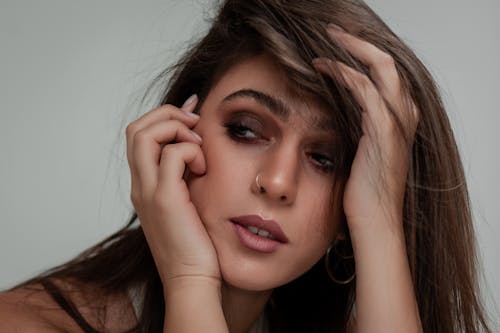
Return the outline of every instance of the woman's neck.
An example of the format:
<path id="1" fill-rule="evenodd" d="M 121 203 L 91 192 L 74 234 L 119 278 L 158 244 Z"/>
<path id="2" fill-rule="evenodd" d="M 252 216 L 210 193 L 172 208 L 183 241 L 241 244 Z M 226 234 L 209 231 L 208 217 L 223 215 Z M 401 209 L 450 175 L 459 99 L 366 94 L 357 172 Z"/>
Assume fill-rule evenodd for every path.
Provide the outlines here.
<path id="1" fill-rule="evenodd" d="M 263 291 L 251 291 L 239 289 L 223 282 L 222 291 L 222 302 L 223 310 L 230 333 L 246 333 L 264 310 L 265 306 L 273 290 Z"/>

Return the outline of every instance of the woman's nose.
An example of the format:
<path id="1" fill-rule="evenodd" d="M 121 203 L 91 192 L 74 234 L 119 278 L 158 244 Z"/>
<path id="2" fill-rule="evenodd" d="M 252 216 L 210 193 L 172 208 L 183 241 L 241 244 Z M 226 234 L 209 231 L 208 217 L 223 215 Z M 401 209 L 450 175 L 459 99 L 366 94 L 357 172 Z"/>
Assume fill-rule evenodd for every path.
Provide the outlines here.
<path id="1" fill-rule="evenodd" d="M 274 152 L 263 158 L 263 161 L 255 176 L 255 181 L 252 188 L 260 195 L 266 196 L 270 199 L 278 202 L 282 204 L 290 204 L 294 202 L 297 194 L 299 158 L 296 153 L 290 150 L 283 150 L 279 152 Z"/>

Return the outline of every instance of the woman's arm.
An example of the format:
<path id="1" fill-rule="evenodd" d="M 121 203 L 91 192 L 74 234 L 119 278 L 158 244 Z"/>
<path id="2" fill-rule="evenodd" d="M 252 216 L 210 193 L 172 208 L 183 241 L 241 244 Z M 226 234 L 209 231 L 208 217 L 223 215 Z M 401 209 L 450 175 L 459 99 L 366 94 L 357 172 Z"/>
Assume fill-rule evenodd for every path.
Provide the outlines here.
<path id="1" fill-rule="evenodd" d="M 227 325 L 223 314 L 220 294 L 221 278 L 218 261 L 214 247 L 190 197 L 184 178 L 186 165 L 194 174 L 203 174 L 206 168 L 205 161 L 200 145 L 202 141 L 190 128 L 194 127 L 198 120 L 197 116 L 192 114 L 197 100 L 194 95 L 180 108 L 169 105 L 165 105 L 146 114 L 127 127 L 127 154 L 132 180 L 131 198 L 138 215 L 162 282 L 166 306 L 164 332 L 174 333 L 207 332 L 228 332 Z"/>
<path id="2" fill-rule="evenodd" d="M 356 332 L 418 332 L 422 330 L 407 257 L 402 216 L 405 187 L 411 143 L 418 123 L 418 111 L 409 97 L 404 94 L 393 58 L 373 45 L 345 32 L 342 28 L 330 25 L 327 31 L 331 38 L 342 46 L 356 58 L 370 69 L 370 77 L 365 75 L 342 63 L 326 59 L 319 59 L 314 62 L 319 70 L 344 84 L 362 108 L 362 134 L 344 193 L 344 207 L 352 242 L 356 265 Z M 402 129 L 397 126 L 395 116 L 400 122 Z"/>
<path id="3" fill-rule="evenodd" d="M 186 278 L 175 280 L 170 280 L 165 292 L 165 305 L 166 303 L 164 332 L 190 332 L 194 333 L 203 332 L 229 332 L 222 309 L 220 283 L 221 282 L 214 279 L 208 278 Z"/>
<path id="4" fill-rule="evenodd" d="M 403 232 L 381 230 L 374 225 L 385 223 L 389 217 L 374 218 L 369 221 L 358 220 L 358 221 L 351 220 L 349 224 L 374 224 L 362 230 L 351 232 L 351 236 L 356 263 L 356 317 L 358 332 L 421 332 L 422 330 L 407 257 Z M 402 223 L 402 218 L 394 217 L 393 223 Z"/>

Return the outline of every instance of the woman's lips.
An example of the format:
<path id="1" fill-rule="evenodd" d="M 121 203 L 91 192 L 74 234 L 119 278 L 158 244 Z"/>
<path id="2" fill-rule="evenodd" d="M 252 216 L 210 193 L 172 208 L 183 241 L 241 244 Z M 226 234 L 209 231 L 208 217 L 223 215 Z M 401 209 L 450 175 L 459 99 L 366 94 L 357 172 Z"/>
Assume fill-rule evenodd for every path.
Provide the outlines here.
<path id="1" fill-rule="evenodd" d="M 287 243 L 288 239 L 278 224 L 273 220 L 265 220 L 257 215 L 245 215 L 247 216 L 242 216 L 231 218 L 230 219 L 232 222 L 243 226 L 244 227 L 252 227 L 267 231 L 272 235 L 272 239 L 282 243 Z"/>
<path id="2" fill-rule="evenodd" d="M 288 239 L 276 222 L 271 220 L 265 220 L 256 215 L 249 215 L 245 216 L 242 216 L 229 219 L 233 223 L 234 229 L 241 243 L 248 248 L 259 252 L 268 253 L 274 252 L 282 245 L 288 242 Z"/>

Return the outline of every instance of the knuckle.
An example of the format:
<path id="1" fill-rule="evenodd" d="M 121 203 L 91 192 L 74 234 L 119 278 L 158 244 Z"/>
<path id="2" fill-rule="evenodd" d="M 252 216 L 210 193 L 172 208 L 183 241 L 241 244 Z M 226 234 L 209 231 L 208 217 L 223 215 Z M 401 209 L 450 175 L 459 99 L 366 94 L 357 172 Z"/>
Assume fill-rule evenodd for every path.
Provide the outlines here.
<path id="1" fill-rule="evenodd" d="M 159 126 L 163 127 L 167 132 L 171 132 L 172 133 L 177 132 L 184 130 L 188 130 L 188 127 L 181 121 L 177 119 L 170 119 L 161 121 Z"/>
<path id="2" fill-rule="evenodd" d="M 164 161 L 175 159 L 180 155 L 180 151 L 179 150 L 181 143 L 178 143 L 174 144 L 170 144 L 166 145 L 162 148 L 161 155 L 161 160 Z"/>
<path id="3" fill-rule="evenodd" d="M 177 119 L 170 119 L 172 120 L 168 120 L 168 121 L 171 125 L 173 128 L 178 129 L 183 128 L 187 128 L 187 126 L 181 121 Z"/>
<path id="4" fill-rule="evenodd" d="M 162 109 L 165 109 L 163 110 L 169 113 L 173 113 L 179 111 L 179 108 L 176 106 L 172 104 L 166 104 L 162 106 Z"/>
<path id="5" fill-rule="evenodd" d="M 170 104 L 165 104 L 167 105 L 162 106 L 160 110 L 161 111 L 163 115 L 167 120 L 172 119 L 173 115 L 181 111 L 179 109 L 174 106 Z"/>
<path id="6" fill-rule="evenodd" d="M 171 104 L 167 104 L 163 106 L 162 107 L 162 111 L 164 114 L 165 119 L 173 121 L 176 120 L 183 123 L 182 119 L 186 119 L 182 117 L 185 113 L 182 109 Z"/>
<path id="7" fill-rule="evenodd" d="M 135 122 L 131 122 L 126 128 L 125 133 L 127 138 L 133 137 L 136 131 L 136 127 Z"/>
<path id="8" fill-rule="evenodd" d="M 411 110 L 410 112 L 411 114 L 412 125 L 411 127 L 413 131 L 415 131 L 419 124 L 421 119 L 421 114 L 419 110 L 415 105 Z"/>
<path id="9" fill-rule="evenodd" d="M 381 52 L 378 56 L 376 62 L 382 67 L 387 69 L 393 67 L 395 67 L 395 62 L 393 57 L 387 53 L 383 52 Z"/>
<path id="10" fill-rule="evenodd" d="M 145 130 L 143 129 L 136 132 L 133 138 L 134 142 L 134 143 L 141 144 L 142 144 L 148 141 L 149 139 L 148 132 Z"/>
<path id="11" fill-rule="evenodd" d="M 165 145 L 162 150 L 162 154 L 179 155 L 183 152 L 185 151 L 189 151 L 193 149 L 199 148 L 201 151 L 201 148 L 196 144 L 189 142 L 181 142 L 173 144 Z"/>
<path id="12" fill-rule="evenodd" d="M 176 150 L 176 146 L 175 148 L 174 144 L 169 144 L 164 146 L 161 152 L 162 158 L 167 156 L 167 155 L 171 156 Z"/>
<path id="13" fill-rule="evenodd" d="M 371 80 L 365 75 L 360 73 L 355 75 L 355 81 L 358 87 L 365 91 L 366 91 L 372 87 L 372 83 Z"/>
<path id="14" fill-rule="evenodd" d="M 421 114 L 418 108 L 414 105 L 413 105 L 411 109 L 411 115 L 413 119 L 413 121 L 417 124 L 419 123 L 421 116 Z"/>
<path id="15" fill-rule="evenodd" d="M 377 63 L 380 72 L 383 73 L 386 78 L 391 81 L 398 82 L 398 87 L 399 85 L 399 75 L 397 70 L 395 61 L 393 57 L 386 53 L 381 53 L 378 58 Z"/>

